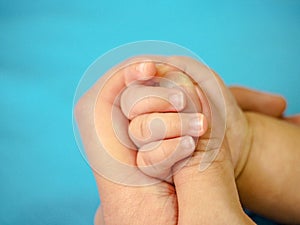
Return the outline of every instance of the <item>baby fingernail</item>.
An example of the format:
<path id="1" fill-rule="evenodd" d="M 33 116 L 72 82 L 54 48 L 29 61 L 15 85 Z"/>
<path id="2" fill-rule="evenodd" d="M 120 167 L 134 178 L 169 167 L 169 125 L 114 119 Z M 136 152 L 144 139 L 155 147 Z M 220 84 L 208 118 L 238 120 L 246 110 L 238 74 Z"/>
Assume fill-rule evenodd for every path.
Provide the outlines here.
<path id="1" fill-rule="evenodd" d="M 181 142 L 181 146 L 185 149 L 190 150 L 195 148 L 195 143 L 192 137 L 190 136 L 186 136 L 182 138 Z"/>
<path id="2" fill-rule="evenodd" d="M 199 135 L 201 132 L 203 128 L 203 116 L 199 116 L 201 117 L 197 117 L 190 120 L 189 125 L 190 128 L 193 133 Z"/>
<path id="3" fill-rule="evenodd" d="M 169 98 L 170 103 L 178 110 L 180 110 L 184 108 L 184 96 L 182 92 L 178 92 L 178 93 L 170 95 Z"/>

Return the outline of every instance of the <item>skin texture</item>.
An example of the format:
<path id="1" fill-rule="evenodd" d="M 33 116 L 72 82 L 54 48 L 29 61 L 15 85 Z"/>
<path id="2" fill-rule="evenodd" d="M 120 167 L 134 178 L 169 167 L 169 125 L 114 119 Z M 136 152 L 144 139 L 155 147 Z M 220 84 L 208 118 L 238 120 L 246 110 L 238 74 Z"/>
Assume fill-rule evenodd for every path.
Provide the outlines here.
<path id="1" fill-rule="evenodd" d="M 103 217 L 103 221 L 107 224 L 176 224 L 177 220 L 177 204 L 174 186 L 171 185 L 166 182 L 157 182 L 152 185 L 137 187 L 120 184 L 105 178 L 102 174 L 109 176 L 110 169 L 114 168 L 112 176 L 117 175 L 121 178 L 128 177 L 127 171 L 115 164 L 113 160 L 106 156 L 103 152 L 107 151 L 121 162 L 136 167 L 136 151 L 130 150 L 134 147 L 127 147 L 121 144 L 115 135 L 111 118 L 112 111 L 115 110 L 121 128 L 128 129 L 128 122 L 121 112 L 120 103 L 115 103 L 115 97 L 133 80 L 145 80 L 150 79 L 155 74 L 150 70 L 155 70 L 152 64 L 146 64 L 143 68 L 133 65 L 125 70 L 113 70 L 108 73 L 91 88 L 79 101 L 75 109 L 75 114 L 85 150 L 92 166 L 96 181 L 101 197 Z M 149 178 L 136 169 L 133 176 L 138 180 L 146 180 Z M 170 104 L 166 104 L 168 109 L 175 111 Z M 111 78 L 106 81 L 104 88 L 102 85 L 105 78 Z M 121 137 L 126 139 L 126 134 Z M 149 215 L 155 214 L 155 217 Z M 99 93 L 99 89 L 103 90 Z M 106 146 L 105 150 L 102 146 Z M 128 77 L 129 72 L 131 76 Z"/>
<path id="2" fill-rule="evenodd" d="M 280 97 L 274 96 L 236 87 L 229 91 L 219 77 L 214 73 L 222 89 L 228 111 L 226 138 L 217 157 L 210 167 L 203 172 L 199 172 L 198 167 L 199 160 L 203 154 L 203 149 L 209 137 L 209 110 L 203 96 L 197 92 L 184 76 L 174 74 L 174 68 L 148 63 L 141 73 L 136 69 L 137 65 L 126 70 L 119 72 L 115 77 L 121 77 L 116 86 L 116 79 L 108 83 L 107 92 L 103 91 L 96 105 L 102 103 L 95 115 L 100 115 L 98 122 L 100 131 L 105 123 L 106 133 L 97 132 L 103 135 L 102 140 L 109 140 L 110 151 L 120 159 L 137 166 L 146 176 L 160 180 L 161 182 L 145 187 L 133 187 L 120 185 L 103 178 L 95 171 L 95 175 L 98 187 L 102 197 L 103 208 L 97 212 L 96 224 L 127 224 L 228 224 L 249 224 L 253 223 L 243 213 L 235 183 L 235 178 L 238 177 L 238 187 L 243 201 L 252 209 L 272 217 L 274 212 L 266 209 L 268 205 L 256 206 L 266 199 L 271 204 L 272 197 L 264 199 L 265 192 L 256 192 L 245 188 L 258 183 L 254 178 L 248 183 L 249 176 L 255 177 L 251 172 L 257 165 L 249 163 L 258 160 L 250 148 L 245 149 L 240 146 L 249 146 L 254 139 L 252 125 L 257 129 L 257 125 L 251 122 L 249 114 L 244 114 L 238 106 L 238 104 L 246 111 L 260 111 L 271 116 L 281 116 L 285 107 L 285 101 Z M 125 93 L 130 89 L 137 96 L 139 86 L 129 87 L 130 79 L 141 78 L 138 84 L 144 86 L 141 90 L 148 90 L 143 95 L 159 93 L 159 89 L 144 89 L 154 76 L 168 76 L 183 87 L 187 95 L 192 96 L 192 99 L 184 99 L 180 107 L 173 107 L 165 101 L 160 101 L 154 98 L 141 101 L 132 108 L 132 102 L 121 103 L 117 106 L 129 120 L 123 125 L 129 127 L 129 136 L 140 150 L 137 154 L 131 154 L 132 158 L 118 151 L 120 147 L 118 141 L 111 138 L 112 133 L 108 132 L 110 126 L 108 116 L 111 108 L 115 106 L 109 97 L 118 94 L 110 91 L 125 88 L 123 95 L 124 102 L 130 98 Z M 90 144 L 90 135 L 82 131 L 93 130 L 87 126 L 88 122 L 83 119 L 92 116 L 86 108 L 95 103 L 95 96 L 98 88 L 96 84 L 83 98 L 77 106 L 76 111 L 76 116 L 86 148 L 91 149 L 96 147 Z M 168 141 L 157 132 L 162 124 L 156 123 L 151 128 L 157 136 L 146 141 L 141 137 L 148 137 L 147 130 L 139 133 L 141 125 L 151 118 L 158 118 L 166 124 L 172 124 L 172 129 L 167 129 Z M 190 117 L 196 118 L 202 124 L 200 132 L 190 133 L 190 129 L 174 125 L 176 121 L 176 112 L 171 115 L 170 111 L 180 111 L 184 115 L 185 121 L 189 121 Z M 167 150 L 178 158 L 174 157 L 161 167 L 155 166 L 156 170 L 145 170 L 144 167 L 160 162 L 167 154 L 157 154 L 163 150 Z M 169 180 L 170 167 L 191 155 L 191 161 Z M 175 151 L 177 145 L 171 144 L 189 139 L 188 151 L 180 155 L 184 150 Z M 189 58 L 173 57 L 169 61 L 190 65 L 195 66 L 195 62 Z M 162 148 L 153 149 L 156 154 L 149 154 L 149 151 L 141 151 L 160 140 Z M 200 112 L 194 113 L 189 112 L 192 101 Z M 283 217 L 279 215 L 275 219 L 283 221 L 287 221 L 288 216 Z M 200 141 L 195 143 L 190 137 L 201 137 Z M 261 106 L 272 102 L 268 111 Z M 298 117 L 286 118 L 293 122 L 297 121 Z M 295 168 L 297 160 L 294 160 L 290 172 Z M 291 187 L 297 187 L 298 183 L 294 182 Z M 256 97 L 260 96 L 259 101 L 253 101 Z M 257 201 L 250 200 L 257 195 Z M 160 216 L 151 217 L 149 213 Z M 266 189 L 272 187 L 272 182 L 270 186 L 266 185 Z M 130 78 L 128 81 L 128 71 L 130 71 Z M 263 140 L 255 140 L 256 144 Z M 292 222 L 297 220 L 294 215 Z M 266 124 L 274 122 L 267 120 Z M 288 200 L 283 203 L 288 206 Z M 299 175 L 296 169 L 295 176 Z"/>
<path id="3" fill-rule="evenodd" d="M 262 114 L 274 117 L 281 117 L 286 107 L 286 102 L 284 98 L 278 95 L 270 94 L 265 93 L 248 89 L 240 87 L 231 87 L 230 90 L 231 92 L 234 96 L 238 104 L 243 110 L 244 111 L 251 111 L 258 112 Z"/>
<path id="4" fill-rule="evenodd" d="M 231 90 L 235 96 L 239 104 L 246 111 L 246 116 L 253 129 L 252 134 L 252 146 L 247 163 L 241 177 L 237 180 L 237 184 L 241 200 L 244 206 L 260 214 L 282 223 L 287 224 L 300 224 L 299 209 L 300 198 L 298 190 L 300 183 L 300 173 L 299 168 L 300 156 L 299 143 L 300 129 L 300 116 L 296 115 L 285 117 L 283 115 L 286 105 L 285 100 L 279 96 L 255 91 L 239 87 L 232 87 Z"/>
<path id="5" fill-rule="evenodd" d="M 193 224 L 206 223 L 225 224 L 229 221 L 234 224 L 252 223 L 243 213 L 239 200 L 237 191 L 235 185 L 234 166 L 239 171 L 239 165 L 237 165 L 240 160 L 240 146 L 247 142 L 247 135 L 241 136 L 241 134 L 247 133 L 247 121 L 231 95 L 225 87 L 221 80 L 217 77 L 220 86 L 226 91 L 224 94 L 226 105 L 230 116 L 226 119 L 233 127 L 227 130 L 226 135 L 226 139 L 230 144 L 224 142 L 220 152 L 215 160 L 209 168 L 203 172 L 199 172 L 199 163 L 203 155 L 204 149 L 209 139 L 210 131 L 203 135 L 198 143 L 192 157 L 186 166 L 173 176 L 177 195 L 179 213 L 178 224 Z M 209 119 L 209 107 L 202 94 L 198 95 L 196 91 L 190 91 L 189 94 L 194 95 L 192 99 L 201 99 L 201 105 L 204 113 Z M 200 67 L 199 69 L 205 70 L 204 66 L 195 62 L 188 58 L 177 57 L 179 58 L 172 58 L 173 63 L 179 62 L 188 65 L 194 64 L 193 68 Z M 189 89 L 191 88 L 190 82 L 186 84 L 186 79 L 180 79 L 186 75 L 181 74 L 181 77 L 171 76 L 172 79 Z M 216 220 L 215 215 L 221 211 L 223 216 Z M 237 136 L 237 132 L 241 142 L 232 142 Z M 169 72 L 164 75 L 170 77 Z M 233 158 L 231 153 L 234 153 Z M 138 166 L 141 166 L 138 161 Z M 239 121 L 237 123 L 232 121 Z M 135 129 L 138 131 L 141 129 Z"/>
<path id="6" fill-rule="evenodd" d="M 252 136 L 253 141 L 248 160 L 243 172 L 237 181 L 240 196 L 244 206 L 260 214 L 279 222 L 286 224 L 300 224 L 300 219 L 299 213 L 300 209 L 300 196 L 299 192 L 300 182 L 300 169 L 299 165 L 300 159 L 300 127 L 296 125 L 255 113 L 246 113 L 247 117 L 253 129 Z"/>
<path id="7" fill-rule="evenodd" d="M 103 206 L 102 210 L 104 220 L 106 224 L 178 224 L 185 223 L 187 213 L 178 214 L 181 207 L 186 208 L 184 198 L 180 201 L 181 206 L 178 206 L 178 198 L 175 193 L 175 186 L 165 181 L 161 181 L 152 185 L 137 187 L 119 184 L 111 181 L 102 177 L 99 172 L 110 172 L 104 170 L 114 168 L 120 178 L 126 177 L 126 172 L 116 167 L 113 161 L 103 160 L 103 158 L 108 159 L 104 153 L 102 146 L 108 147 L 107 151 L 120 161 L 132 165 L 136 165 L 136 152 L 124 147 L 114 135 L 113 124 L 111 120 L 111 114 L 113 110 L 116 113 L 119 124 L 123 124 L 118 128 L 128 127 L 128 121 L 124 119 L 123 115 L 120 102 L 115 102 L 114 98 L 134 79 L 138 80 L 142 83 L 150 79 L 154 76 L 153 67 L 157 70 L 155 74 L 162 74 L 161 70 L 168 71 L 172 71 L 172 68 L 164 68 L 154 67 L 150 64 L 142 65 L 142 68 L 135 65 L 125 70 L 120 70 L 102 86 L 104 80 L 110 74 L 108 73 L 89 90 L 79 101 L 75 109 L 75 114 L 85 149 L 91 164 L 93 167 Z M 228 163 L 226 170 L 230 175 L 229 180 L 221 179 L 223 176 L 210 180 L 213 182 L 220 180 L 220 188 L 215 189 L 213 193 L 219 193 L 220 200 L 222 200 L 218 212 L 222 211 L 222 207 L 232 209 L 232 213 L 219 219 L 220 221 L 215 220 L 216 224 L 223 223 L 228 220 L 240 225 L 245 219 L 239 215 L 245 216 L 241 209 L 234 183 L 233 171 Z M 167 107 L 163 107 L 167 112 L 179 110 L 170 104 L 163 103 Z M 214 214 L 203 214 L 202 221 L 210 221 Z M 142 180 L 150 178 L 136 172 L 137 175 L 136 180 Z M 228 193 L 234 197 L 234 201 L 227 201 L 228 197 L 221 199 Z M 226 191 L 222 192 L 223 186 L 229 182 L 231 183 Z M 177 179 L 176 182 L 183 185 L 186 181 L 182 179 Z M 199 223 L 198 218 L 194 218 L 194 223 Z M 156 217 L 149 217 L 149 213 L 156 215 Z M 181 191 L 181 196 L 184 196 L 185 191 Z M 135 111 L 136 115 L 141 111 Z M 131 209 L 129 214 L 127 208 Z M 102 168 L 103 164 L 105 164 L 105 168 Z M 186 189 L 189 193 L 191 189 Z M 210 199 L 204 199 L 208 202 Z M 100 139 L 101 145 L 98 144 Z M 148 98 L 147 102 L 151 102 Z M 206 176 L 210 176 L 209 172 Z"/>

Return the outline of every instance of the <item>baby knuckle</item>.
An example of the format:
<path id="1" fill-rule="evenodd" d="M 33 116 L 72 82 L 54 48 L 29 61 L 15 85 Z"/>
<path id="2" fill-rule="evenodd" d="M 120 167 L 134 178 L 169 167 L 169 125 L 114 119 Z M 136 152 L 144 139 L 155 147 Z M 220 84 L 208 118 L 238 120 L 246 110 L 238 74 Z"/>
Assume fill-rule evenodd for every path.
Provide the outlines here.
<path id="1" fill-rule="evenodd" d="M 147 115 L 146 115 L 142 116 L 142 117 L 139 128 L 140 128 L 139 130 L 140 136 L 142 139 L 146 139 L 149 138 L 150 134 L 149 125 L 149 117 L 151 116 Z"/>
<path id="2" fill-rule="evenodd" d="M 150 134 L 149 125 L 149 115 L 141 115 L 143 116 L 139 116 L 133 119 L 129 125 L 129 129 L 130 135 L 138 139 L 142 139 L 141 140 L 149 138 Z"/>
<path id="3" fill-rule="evenodd" d="M 151 166 L 153 164 L 153 160 L 151 156 L 152 155 L 147 152 L 139 152 L 137 155 L 137 165 L 140 169 L 144 168 L 148 166 Z"/>

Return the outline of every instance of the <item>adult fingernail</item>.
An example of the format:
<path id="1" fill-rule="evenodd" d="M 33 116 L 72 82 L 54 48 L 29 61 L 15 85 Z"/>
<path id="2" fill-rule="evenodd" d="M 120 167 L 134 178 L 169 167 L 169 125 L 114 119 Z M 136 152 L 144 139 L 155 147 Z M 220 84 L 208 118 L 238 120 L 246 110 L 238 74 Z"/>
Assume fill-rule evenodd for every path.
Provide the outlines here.
<path id="1" fill-rule="evenodd" d="M 196 117 L 190 120 L 189 123 L 189 127 L 192 133 L 198 136 L 202 131 L 203 129 L 203 117 L 202 115 L 197 117 Z"/>
<path id="2" fill-rule="evenodd" d="M 181 143 L 182 148 L 185 149 L 190 150 L 195 148 L 195 143 L 192 137 L 190 136 L 186 136 L 182 138 Z"/>
<path id="3" fill-rule="evenodd" d="M 184 108 L 184 96 L 182 92 L 178 92 L 174 94 L 171 94 L 169 97 L 169 99 L 170 103 L 178 110 L 180 110 Z"/>
<path id="4" fill-rule="evenodd" d="M 146 63 L 140 63 L 136 68 L 136 70 L 142 73 L 146 70 L 145 69 Z"/>

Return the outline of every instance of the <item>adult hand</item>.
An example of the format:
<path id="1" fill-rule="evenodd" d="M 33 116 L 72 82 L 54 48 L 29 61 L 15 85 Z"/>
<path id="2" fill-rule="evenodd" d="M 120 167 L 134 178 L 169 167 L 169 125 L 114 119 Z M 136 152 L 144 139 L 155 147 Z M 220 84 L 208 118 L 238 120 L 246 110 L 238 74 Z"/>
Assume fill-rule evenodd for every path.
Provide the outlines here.
<path id="1" fill-rule="evenodd" d="M 280 118 L 288 122 L 292 123 L 296 125 L 300 125 L 300 115 L 284 116 L 283 114 L 286 108 L 287 102 L 282 96 L 274 94 L 258 91 L 243 87 L 233 86 L 229 88 L 231 92 L 234 96 L 238 104 L 243 111 L 250 111 L 255 112 L 274 117 Z"/>
<path id="2" fill-rule="evenodd" d="M 203 64 L 193 59 L 184 57 L 170 57 L 168 62 L 178 68 L 183 68 L 182 71 L 170 72 L 166 72 L 163 77 L 174 81 L 189 92 L 194 95 L 192 99 L 197 99 L 201 107 L 203 112 L 209 120 L 214 122 L 215 129 L 222 128 L 226 119 L 230 127 L 223 131 L 226 135 L 226 141 L 223 142 L 223 135 L 219 133 L 212 135 L 213 127 L 210 127 L 210 131 L 197 143 L 196 150 L 188 163 L 174 175 L 174 182 L 177 194 L 179 213 L 178 224 L 197 224 L 202 223 L 219 224 L 223 224 L 229 221 L 233 224 L 248 224 L 252 223 L 243 212 L 239 200 L 235 184 L 234 168 L 239 166 L 240 158 L 241 146 L 247 146 L 247 122 L 235 101 L 224 84 L 219 77 Z M 134 129 L 141 134 L 135 133 L 135 137 L 144 136 L 148 132 L 148 127 L 156 137 L 166 143 L 178 136 L 172 136 L 174 133 L 178 135 L 182 127 L 177 126 L 178 120 L 170 115 L 168 118 L 162 116 L 166 114 L 154 115 L 148 110 L 149 116 L 145 117 L 145 112 L 138 113 L 134 110 L 132 123 L 138 118 L 139 127 L 147 129 Z M 154 116 L 163 120 L 167 124 L 171 124 L 168 119 L 172 120 L 172 128 L 167 126 L 166 130 L 167 137 L 160 136 L 155 131 L 154 127 L 147 125 L 147 118 L 151 118 Z M 151 151 L 148 155 L 154 154 L 163 158 L 154 160 L 158 162 L 164 160 L 165 154 L 160 154 L 160 151 L 166 153 L 166 151 L 158 148 Z M 148 100 L 146 107 L 156 112 L 162 112 L 161 108 L 154 108 L 160 105 Z M 134 93 L 139 96 L 140 87 L 135 86 L 129 91 L 125 89 L 125 93 Z M 140 169 L 151 176 L 156 177 L 158 173 L 149 172 L 149 170 L 145 171 L 142 165 L 138 162 Z M 204 161 L 204 165 L 211 165 L 204 171 L 199 171 L 199 162 L 201 167 L 202 158 Z M 189 79 L 186 74 L 192 75 L 196 84 L 190 85 Z M 206 151 L 206 147 L 211 140 L 214 143 L 213 148 Z M 216 219 L 215 214 L 222 211 L 223 217 Z M 150 143 L 139 141 L 136 145 L 141 146 Z M 204 157 L 211 154 L 216 152 L 216 159 L 211 157 Z M 222 113 L 227 108 L 228 114 L 226 118 Z M 130 114 L 128 110 L 124 110 L 129 119 L 131 118 Z M 219 115 L 218 120 L 213 120 L 215 115 Z M 145 160 L 141 162 L 152 162 L 153 160 Z M 125 100 L 131 99 L 126 95 Z M 149 137 L 148 141 L 154 141 Z M 196 91 L 189 91 L 191 88 Z M 213 112 L 212 108 L 217 110 Z M 225 104 L 222 101 L 224 98 Z"/>
<path id="3" fill-rule="evenodd" d="M 102 196 L 103 209 L 98 212 L 103 212 L 103 219 L 108 224 L 138 224 L 143 221 L 149 212 L 160 213 L 160 217 L 150 218 L 147 222 L 151 224 L 176 224 L 178 215 L 177 200 L 174 187 L 167 182 L 158 182 L 140 172 L 136 166 L 136 152 L 131 150 L 136 148 L 129 138 L 127 132 L 128 122 L 122 113 L 119 96 L 122 91 L 131 81 L 138 80 L 142 83 L 151 80 L 155 74 L 159 73 L 151 63 L 135 65 L 125 69 L 116 69 L 109 72 L 82 97 L 76 108 L 76 116 L 87 155 L 94 171 L 99 190 Z M 223 142 L 221 152 L 221 162 L 218 166 L 219 154 L 216 162 L 212 162 L 213 166 L 199 175 L 198 166 L 191 166 L 176 175 L 175 184 L 180 196 L 179 202 L 182 213 L 178 223 L 197 223 L 202 220 L 207 222 L 213 218 L 214 211 L 209 208 L 220 209 L 219 205 L 225 210 L 231 209 L 224 213 L 229 216 L 232 207 L 236 210 L 238 217 L 233 218 L 239 221 L 249 221 L 244 217 L 240 220 L 239 214 L 241 210 L 234 183 L 233 169 L 230 158 L 229 147 Z M 202 64 L 188 58 L 174 57 L 169 60 L 174 64 L 193 69 L 198 72 L 211 72 Z M 240 112 L 221 80 L 216 76 L 219 84 L 225 93 L 225 100 L 229 109 L 231 117 L 241 117 Z M 188 212 L 192 207 L 198 212 L 199 207 L 191 206 L 207 206 L 202 211 L 200 218 Z M 126 185 L 140 184 L 153 183 L 152 185 L 138 188 Z M 201 102 L 207 112 L 210 110 L 202 94 Z M 123 208 L 128 208 L 136 215 L 134 218 Z M 192 199 L 202 203 L 194 205 L 187 201 Z M 170 104 L 166 111 L 177 111 Z M 213 199 L 221 200 L 217 206 L 213 207 L 214 203 Z M 206 193 L 216 194 L 217 198 L 212 198 Z M 198 162 L 197 154 L 191 161 Z M 191 174 L 198 174 L 193 179 L 189 179 Z M 238 157 L 234 157 L 234 165 L 236 165 Z M 244 131 L 245 127 L 234 126 Z M 198 83 L 204 77 L 199 76 Z M 233 201 L 228 201 L 228 194 Z M 199 185 L 200 180 L 206 181 Z M 202 191 L 200 196 L 197 189 Z M 232 137 L 230 131 L 227 136 Z M 232 148 L 238 148 L 238 144 Z M 105 179 L 101 176 L 112 179 Z M 207 207 L 210 203 L 212 207 Z M 215 187 L 216 182 L 219 186 Z"/>

